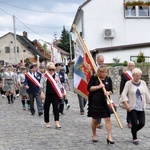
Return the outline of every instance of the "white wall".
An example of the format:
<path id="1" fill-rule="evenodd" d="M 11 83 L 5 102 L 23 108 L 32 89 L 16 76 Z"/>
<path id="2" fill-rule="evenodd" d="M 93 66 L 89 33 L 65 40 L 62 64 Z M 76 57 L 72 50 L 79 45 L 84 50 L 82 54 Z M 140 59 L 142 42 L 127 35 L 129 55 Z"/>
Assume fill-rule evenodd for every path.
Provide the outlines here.
<path id="1" fill-rule="evenodd" d="M 115 1 L 113 2 L 109 0 L 103 0 L 105 1 L 99 0 L 93 0 L 87 4 L 83 7 L 84 15 L 84 38 L 86 42 L 89 49 L 91 50 L 97 48 L 114 46 L 131 44 L 149 42 L 150 40 L 150 34 L 149 29 L 150 23 L 150 19 L 128 19 L 124 18 L 124 13 L 123 0 Z M 109 39 L 104 39 L 103 34 L 103 29 L 105 29 L 106 28 L 115 29 L 115 38 L 111 40 Z M 80 23 L 77 24 L 81 24 L 81 21 Z"/>
<path id="2" fill-rule="evenodd" d="M 117 58 L 120 59 L 120 63 L 123 63 L 125 61 L 130 61 L 130 56 L 137 56 L 140 52 L 144 52 L 144 53 L 145 56 L 149 56 L 150 52 L 149 53 L 150 47 L 148 48 L 136 49 L 132 50 L 116 51 L 106 52 L 102 52 L 96 55 L 96 57 L 100 54 L 102 54 L 103 55 L 105 59 L 105 63 L 114 63 L 113 58 Z M 134 58 L 134 59 L 136 63 L 136 58 Z M 146 61 L 150 61 L 150 59 L 148 60 L 144 60 Z"/>
<path id="3" fill-rule="evenodd" d="M 58 63 L 62 62 L 61 53 L 60 53 L 58 49 L 57 51 L 57 49 L 53 47 L 54 61 L 54 63 Z"/>

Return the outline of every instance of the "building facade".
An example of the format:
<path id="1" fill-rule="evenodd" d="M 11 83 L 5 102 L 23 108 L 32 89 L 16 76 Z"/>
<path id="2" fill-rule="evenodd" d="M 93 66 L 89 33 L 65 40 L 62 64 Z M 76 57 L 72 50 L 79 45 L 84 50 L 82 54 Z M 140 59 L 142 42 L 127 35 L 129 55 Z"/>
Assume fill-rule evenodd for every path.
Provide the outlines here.
<path id="1" fill-rule="evenodd" d="M 88 0 L 81 5 L 78 9 L 75 17 L 73 22 L 77 27 L 80 34 L 85 41 L 89 50 L 93 52 L 95 57 L 100 53 L 105 56 L 105 62 L 110 63 L 114 63 L 113 59 L 116 58 L 120 59 L 120 62 L 129 61 L 132 56 L 137 56 L 141 52 L 143 52 L 145 56 L 150 56 L 149 50 L 150 48 L 150 38 L 149 40 L 150 34 L 149 30 L 150 20 L 150 6 L 145 4 L 149 0 L 142 0 L 144 4 L 132 4 L 132 6 L 128 6 L 127 0 L 112 1 L 108 0 Z M 73 28 L 71 28 L 71 32 L 75 35 L 75 32 Z M 131 3 L 134 0 L 130 0 Z M 74 35 L 74 40 L 76 37 Z"/>
<path id="2" fill-rule="evenodd" d="M 40 58 L 41 63 L 43 61 L 50 60 L 50 56 L 49 58 L 44 56 L 42 52 L 34 45 L 34 42 L 32 42 L 27 38 L 27 34 L 28 33 L 24 32 L 23 36 L 19 35 L 16 35 L 16 43 L 15 45 L 14 34 L 10 32 L 4 35 L 5 36 L 0 37 L 0 62 L 3 63 L 11 63 L 15 64 L 20 63 L 22 59 L 26 60 L 27 59 L 31 62 L 36 62 L 37 56 L 37 54 Z M 16 49 L 15 47 L 16 44 Z"/>

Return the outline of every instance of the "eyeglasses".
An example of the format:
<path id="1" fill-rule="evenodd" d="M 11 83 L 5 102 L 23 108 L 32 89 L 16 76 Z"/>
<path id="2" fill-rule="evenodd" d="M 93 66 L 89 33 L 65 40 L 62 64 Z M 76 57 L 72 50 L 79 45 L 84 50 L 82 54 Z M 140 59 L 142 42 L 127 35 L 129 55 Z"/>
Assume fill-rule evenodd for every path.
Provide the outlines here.
<path id="1" fill-rule="evenodd" d="M 61 64 L 55 64 L 56 67 L 61 66 Z"/>
<path id="2" fill-rule="evenodd" d="M 109 72 L 101 71 L 99 72 L 103 73 L 107 73 Z"/>
<path id="3" fill-rule="evenodd" d="M 54 69 L 47 69 L 50 71 L 54 71 Z"/>

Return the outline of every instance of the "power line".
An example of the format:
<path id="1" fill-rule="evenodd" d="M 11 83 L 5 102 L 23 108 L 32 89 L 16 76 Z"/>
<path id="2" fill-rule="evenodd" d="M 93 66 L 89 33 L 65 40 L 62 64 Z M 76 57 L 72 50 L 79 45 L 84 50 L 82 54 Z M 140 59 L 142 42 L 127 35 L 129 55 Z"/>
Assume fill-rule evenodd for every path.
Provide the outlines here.
<path id="1" fill-rule="evenodd" d="M 35 31 L 30 28 L 25 24 L 17 18 L 15 17 L 18 21 L 31 31 L 36 34 L 42 37 L 47 38 L 49 37 L 43 36 L 39 34 Z"/>
<path id="2" fill-rule="evenodd" d="M 43 36 L 39 34 L 35 31 L 30 28 L 22 22 L 16 17 L 15 17 L 18 21 L 31 31 L 36 34 L 42 37 L 47 38 L 49 38 L 44 36 Z M 5 11 L 1 8 L 0 9 L 1 10 L 5 13 L 10 16 L 14 16 L 9 13 Z"/>
<path id="3" fill-rule="evenodd" d="M 60 27 L 61 26 L 53 27 L 55 26 L 52 27 L 40 26 L 32 24 L 25 23 L 25 24 L 37 27 L 42 28 L 62 28 L 62 26 Z M 13 15 L 7 12 L 1 8 L 0 9 L 1 10 L 5 13 L 11 16 L 13 16 Z M 71 27 L 69 26 L 64 26 L 67 27 Z M 20 21 L 17 17 L 16 19 L 18 19 Z M 22 20 L 21 22 L 23 23 Z"/>
<path id="4" fill-rule="evenodd" d="M 0 3 L 2 3 L 9 6 L 17 8 L 26 10 L 35 12 L 44 13 L 48 13 L 53 14 L 51 13 L 56 14 L 75 14 L 75 12 L 51 12 L 38 10 L 29 9 L 17 6 L 10 4 L 0 1 Z"/>
<path id="5" fill-rule="evenodd" d="M 61 27 L 58 26 L 56 27 L 53 26 L 54 27 L 38 26 L 38 25 L 28 24 L 28 25 L 35 26 L 35 27 L 39 27 L 39 28 L 64 28 L 62 26 Z M 70 26 L 65 26 L 65 27 L 70 27 Z M 27 24 L 27 23 L 26 23 Z"/>
<path id="6" fill-rule="evenodd" d="M 0 8 L 3 12 L 11 16 L 14 16 L 5 11 L 1 8 Z"/>
<path id="7" fill-rule="evenodd" d="M 15 16 L 15 20 L 16 19 L 23 25 L 31 31 L 36 34 L 40 36 L 41 37 L 48 38 L 50 38 L 42 35 L 41 35 L 35 31 L 33 30 L 24 23 L 21 21 Z M 49 27 L 39 26 L 31 24 L 27 24 L 30 25 L 42 28 L 64 28 L 62 27 Z M 12 17 L 13 17 L 13 15 L 7 12 L 1 8 L 0 9 L 1 10 L 8 15 Z M 65 27 L 69 27 L 71 26 L 67 26 Z"/>

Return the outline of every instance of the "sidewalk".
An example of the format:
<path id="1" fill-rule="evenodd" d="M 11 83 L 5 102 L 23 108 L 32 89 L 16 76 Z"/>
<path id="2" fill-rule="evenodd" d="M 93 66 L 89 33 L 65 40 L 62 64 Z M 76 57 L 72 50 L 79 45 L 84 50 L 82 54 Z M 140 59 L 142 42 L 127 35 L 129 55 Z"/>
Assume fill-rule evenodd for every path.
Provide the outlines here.
<path id="1" fill-rule="evenodd" d="M 150 150 L 150 145 L 149 141 L 150 137 L 150 111 L 148 108 L 146 111 L 146 126 L 137 134 L 140 139 L 140 145 L 136 146 L 132 143 L 132 139 L 131 135 L 130 130 L 126 125 L 126 111 L 118 107 L 117 112 L 120 120 L 124 128 L 120 129 L 113 114 L 111 118 L 113 127 L 112 133 L 115 144 L 113 145 L 107 145 L 106 140 L 107 136 L 105 127 L 102 129 L 97 129 L 98 137 L 99 141 L 96 143 L 92 143 L 92 135 L 90 126 L 91 124 L 91 118 L 88 118 L 86 114 L 87 112 L 87 106 L 85 109 L 86 112 L 85 115 L 80 115 L 77 96 L 73 93 L 69 92 L 68 96 L 69 102 L 71 106 L 68 111 L 65 106 L 65 115 L 60 115 L 60 123 L 62 127 L 61 130 L 55 129 L 52 112 L 50 113 L 51 119 L 51 128 L 46 128 L 43 120 L 43 116 L 39 117 L 36 110 L 35 116 L 32 116 L 28 110 L 22 110 L 20 98 L 16 99 L 14 104 L 7 104 L 6 98 L 0 98 L 0 150 L 136 150 Z M 113 99 L 117 100 L 117 95 L 113 95 Z M 103 121 L 102 121 L 104 126 L 104 119 Z"/>

